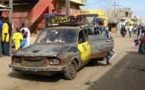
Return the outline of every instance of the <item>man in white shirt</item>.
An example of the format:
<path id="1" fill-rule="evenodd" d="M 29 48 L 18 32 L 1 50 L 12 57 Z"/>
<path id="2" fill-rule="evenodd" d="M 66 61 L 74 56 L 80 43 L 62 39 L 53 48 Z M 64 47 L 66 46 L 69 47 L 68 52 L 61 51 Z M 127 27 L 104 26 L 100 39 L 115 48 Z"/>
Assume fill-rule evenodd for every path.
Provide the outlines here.
<path id="1" fill-rule="evenodd" d="M 23 27 L 19 30 L 22 32 L 23 36 L 23 38 L 26 38 L 26 46 L 27 48 L 30 44 L 30 31 L 27 27 Z"/>
<path id="2" fill-rule="evenodd" d="M 132 29 L 133 31 L 134 26 L 130 24 L 129 29 L 129 37 L 131 37 Z"/>

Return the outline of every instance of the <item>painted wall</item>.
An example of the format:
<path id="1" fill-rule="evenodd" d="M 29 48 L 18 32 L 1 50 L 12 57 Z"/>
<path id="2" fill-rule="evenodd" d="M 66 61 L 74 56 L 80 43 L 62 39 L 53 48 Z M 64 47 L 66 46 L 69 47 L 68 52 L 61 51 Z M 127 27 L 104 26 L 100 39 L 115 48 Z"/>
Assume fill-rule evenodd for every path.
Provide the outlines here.
<path id="1" fill-rule="evenodd" d="M 45 27 L 45 23 L 44 14 L 47 13 L 57 13 L 66 14 L 65 2 L 64 1 L 66 0 L 49 0 L 48 1 L 52 3 L 48 4 L 48 8 L 44 8 L 46 9 L 42 12 L 41 11 L 41 15 L 39 17 L 38 16 L 36 21 L 35 18 L 33 18 L 38 12 L 39 14 L 39 9 L 42 8 L 40 4 L 40 8 L 38 5 L 38 2 L 43 1 L 43 0 L 35 0 L 34 2 L 26 5 L 14 5 L 13 8 L 13 22 L 12 22 L 14 27 L 16 28 L 22 26 L 20 25 L 24 22 L 28 23 L 28 26 L 30 21 L 30 24 L 33 20 L 34 22 L 32 26 L 31 28 L 30 26 L 30 30 L 33 32 L 36 32 L 36 30 L 41 30 Z M 71 2 L 70 11 L 70 15 L 77 13 L 80 13 L 79 6 L 80 5 L 84 4 L 86 0 L 72 0 Z M 3 15 L 8 16 L 8 13 L 4 13 Z M 46 2 L 47 0 L 44 0 Z M 23 0 L 22 1 L 23 3 Z"/>
<path id="2" fill-rule="evenodd" d="M 56 8 L 59 14 L 60 13 L 66 15 L 66 6 L 64 1 L 58 1 L 56 5 Z M 77 2 L 74 3 L 74 2 L 70 2 L 72 4 L 70 5 L 70 15 L 77 14 L 79 13 L 80 14 L 80 9 L 79 9 L 79 6 L 80 4 L 78 4 Z M 76 0 L 76 1 L 79 1 L 79 0 Z M 74 0 L 75 1 L 75 0 Z"/>
<path id="3" fill-rule="evenodd" d="M 39 5 L 38 4 L 39 1 L 44 1 L 42 0 L 35 0 L 35 1 L 25 5 L 14 5 L 13 8 L 13 14 L 12 18 L 13 20 L 12 25 L 13 23 L 14 28 L 20 27 L 23 22 L 25 22 L 26 19 L 30 20 L 31 23 L 33 20 L 34 22 L 31 28 L 30 26 L 30 30 L 33 32 L 35 32 L 37 30 L 42 30 L 45 26 L 44 14 L 47 13 L 56 13 L 56 7 L 55 9 L 56 4 L 56 0 L 50 1 L 51 0 L 47 0 L 52 3 L 48 4 L 48 8 L 45 8 L 43 12 L 42 11 L 39 17 L 37 17 L 37 20 L 34 21 L 34 18 L 35 20 L 35 17 L 33 17 L 39 13 L 38 11 L 43 8 Z M 3 15 L 3 16 L 8 17 L 8 12 L 4 12 Z M 45 1 L 46 3 L 46 0 Z"/>

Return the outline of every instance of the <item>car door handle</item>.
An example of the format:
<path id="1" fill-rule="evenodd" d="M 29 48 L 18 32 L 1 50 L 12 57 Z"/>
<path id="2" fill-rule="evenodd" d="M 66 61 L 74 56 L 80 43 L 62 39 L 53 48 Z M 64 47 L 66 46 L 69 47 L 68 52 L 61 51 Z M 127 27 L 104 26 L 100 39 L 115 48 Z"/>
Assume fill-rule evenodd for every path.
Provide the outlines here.
<path id="1" fill-rule="evenodd" d="M 107 40 L 107 42 L 111 42 L 113 40 Z"/>

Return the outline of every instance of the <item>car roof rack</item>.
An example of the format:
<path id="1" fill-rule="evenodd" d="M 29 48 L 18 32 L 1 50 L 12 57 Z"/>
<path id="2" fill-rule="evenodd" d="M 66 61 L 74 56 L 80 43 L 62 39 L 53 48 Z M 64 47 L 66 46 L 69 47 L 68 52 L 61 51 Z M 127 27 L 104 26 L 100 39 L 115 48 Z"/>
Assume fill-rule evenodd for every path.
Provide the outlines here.
<path id="1" fill-rule="evenodd" d="M 47 27 L 63 26 L 83 26 L 87 24 L 89 24 L 87 20 L 86 15 L 78 15 L 76 16 L 70 16 L 66 18 L 68 18 L 68 21 L 61 22 L 57 24 L 55 24 L 49 23 L 51 24 Z M 59 14 L 50 14 L 46 13 L 44 16 L 45 19 L 49 17 L 49 18 L 53 18 L 55 16 L 59 16 L 57 17 L 61 16 L 65 16 L 66 17 L 65 15 Z"/>

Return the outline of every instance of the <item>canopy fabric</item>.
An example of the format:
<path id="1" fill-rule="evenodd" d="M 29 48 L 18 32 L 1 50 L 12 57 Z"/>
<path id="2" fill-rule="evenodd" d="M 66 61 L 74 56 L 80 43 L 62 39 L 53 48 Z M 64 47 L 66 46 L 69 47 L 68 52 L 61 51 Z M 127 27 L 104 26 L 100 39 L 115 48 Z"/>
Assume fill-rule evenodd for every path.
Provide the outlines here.
<path id="1" fill-rule="evenodd" d="M 110 19 L 106 16 L 98 16 L 98 18 L 106 19 Z"/>
<path id="2" fill-rule="evenodd" d="M 0 7 L 3 8 L 9 8 L 7 6 L 0 4 Z"/>
<path id="3" fill-rule="evenodd" d="M 2 4 L 0 4 L 0 11 L 9 11 L 10 9 L 10 8 Z"/>
<path id="4" fill-rule="evenodd" d="M 130 24 L 134 24 L 134 21 L 129 21 Z"/>

